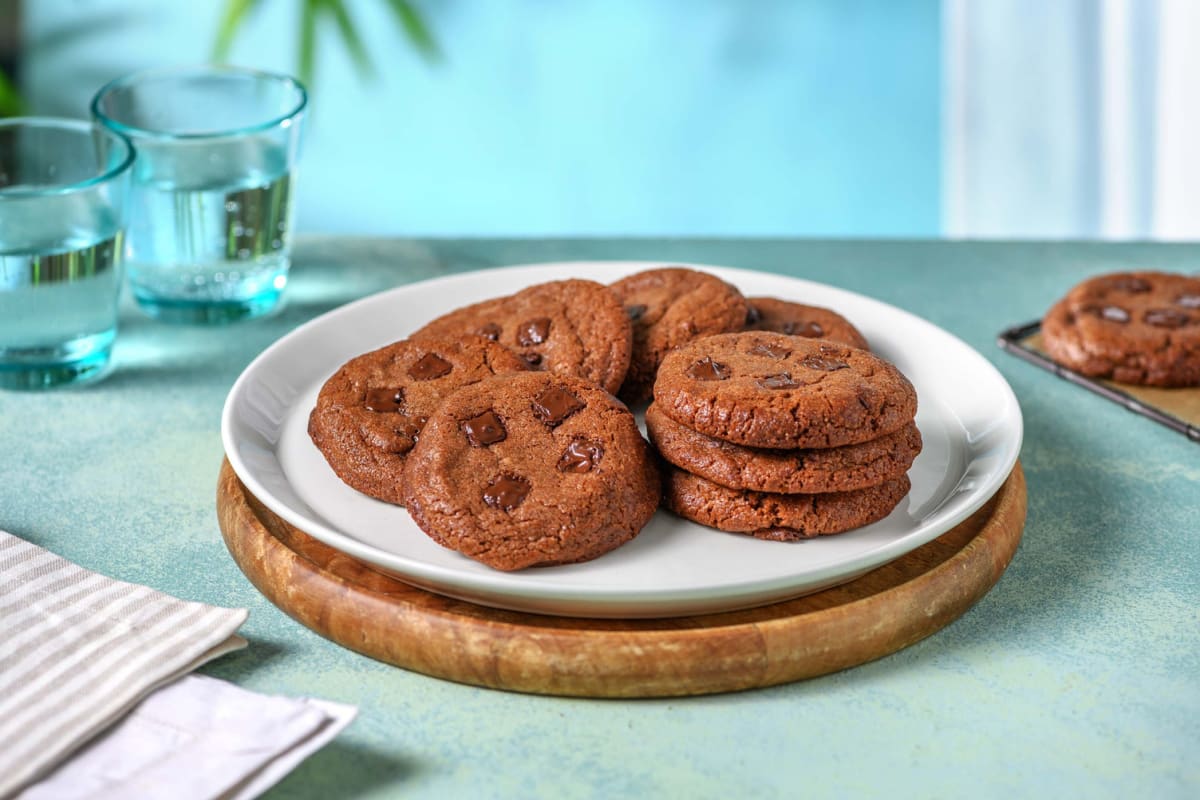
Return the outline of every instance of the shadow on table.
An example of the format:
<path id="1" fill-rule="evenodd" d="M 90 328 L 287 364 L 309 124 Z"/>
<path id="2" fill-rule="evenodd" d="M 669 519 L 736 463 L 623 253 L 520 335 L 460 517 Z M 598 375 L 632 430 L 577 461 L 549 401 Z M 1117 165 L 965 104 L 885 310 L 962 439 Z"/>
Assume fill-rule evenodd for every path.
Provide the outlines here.
<path id="1" fill-rule="evenodd" d="M 423 768 L 417 760 L 401 755 L 383 752 L 367 747 L 336 739 L 303 762 L 263 796 L 267 798 L 353 798 L 363 796 L 382 786 L 389 786 L 398 792 L 420 774 Z"/>

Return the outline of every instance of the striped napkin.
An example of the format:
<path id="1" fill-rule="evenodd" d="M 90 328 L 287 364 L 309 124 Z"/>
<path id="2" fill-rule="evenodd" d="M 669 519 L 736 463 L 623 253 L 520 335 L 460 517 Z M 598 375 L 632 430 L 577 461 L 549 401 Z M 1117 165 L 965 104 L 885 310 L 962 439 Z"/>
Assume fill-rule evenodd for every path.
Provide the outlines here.
<path id="1" fill-rule="evenodd" d="M 247 610 L 219 608 L 175 598 L 146 587 L 120 582 L 85 569 L 6 532 L 0 530 L 0 798 L 7 796 L 46 773 L 128 712 L 153 690 L 187 673 L 211 659 L 247 643 L 234 633 L 247 618 Z"/>

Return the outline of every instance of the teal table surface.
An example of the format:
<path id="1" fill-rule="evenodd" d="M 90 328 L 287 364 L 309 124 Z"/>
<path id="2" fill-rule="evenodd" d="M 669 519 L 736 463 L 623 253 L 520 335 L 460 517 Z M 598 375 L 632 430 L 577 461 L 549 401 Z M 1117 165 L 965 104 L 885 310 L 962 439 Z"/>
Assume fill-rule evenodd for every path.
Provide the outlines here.
<path id="1" fill-rule="evenodd" d="M 1069 286 L 1091 274 L 1135 267 L 1199 270 L 1200 245 L 652 239 L 638 240 L 392 240 L 310 237 L 299 240 L 285 308 L 270 318 L 220 328 L 170 327 L 144 318 L 125 301 L 113 375 L 87 388 L 35 394 L 0 392 L 0 527 L 102 573 L 197 601 L 249 609 L 248 648 L 207 665 L 202 671 L 260 692 L 323 697 L 360 707 L 354 725 L 271 790 L 272 797 L 847 797 L 1200 797 L 1200 445 L 1007 354 L 994 343 L 999 330 L 1038 317 Z M 1023 542 L 1001 582 L 963 617 L 932 637 L 889 657 L 838 674 L 769 689 L 689 699 L 606 701 L 529 696 L 458 685 L 394 668 L 343 649 L 292 621 L 255 591 L 226 552 L 218 529 L 213 492 L 221 458 L 220 413 L 231 385 L 254 356 L 299 324 L 353 299 L 398 285 L 460 271 L 528 262 L 601 259 L 684 261 L 771 271 L 840 286 L 906 309 L 958 335 L 998 367 L 1020 398 L 1026 428 L 1021 458 L 1028 478 L 1029 514 Z"/>

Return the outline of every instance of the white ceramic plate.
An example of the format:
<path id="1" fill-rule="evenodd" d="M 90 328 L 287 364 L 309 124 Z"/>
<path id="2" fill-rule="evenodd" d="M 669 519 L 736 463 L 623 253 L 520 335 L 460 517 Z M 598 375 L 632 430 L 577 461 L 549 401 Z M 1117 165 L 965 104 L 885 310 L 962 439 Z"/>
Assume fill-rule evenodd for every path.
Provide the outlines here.
<path id="1" fill-rule="evenodd" d="M 660 511 L 632 542 L 588 563 L 501 573 L 438 546 L 418 529 L 404 509 L 364 497 L 337 479 L 306 435 L 307 417 L 323 381 L 350 358 L 408 335 L 430 319 L 464 304 L 516 291 L 527 285 L 572 276 L 605 282 L 657 264 L 645 262 L 576 262 L 512 267 L 462 274 L 408 285 L 356 301 L 313 320 L 281 338 L 248 366 L 227 397 L 222 420 L 223 445 L 233 468 L 250 491 L 279 516 L 327 544 L 430 591 L 492 606 L 565 616 L 662 617 L 732 610 L 779 601 L 848 581 L 939 536 L 974 512 L 997 491 L 1016 461 L 1022 437 L 1022 417 L 1012 390 L 994 367 L 962 341 L 916 316 L 866 297 L 816 283 L 751 271 L 698 266 L 739 287 L 746 296 L 767 295 L 833 308 L 848 318 L 866 335 L 874 351 L 895 363 L 915 385 L 919 400 L 918 424 L 926 444 L 910 472 L 912 491 L 886 519 L 851 532 L 794 543 L 769 542 L 708 529 Z"/>

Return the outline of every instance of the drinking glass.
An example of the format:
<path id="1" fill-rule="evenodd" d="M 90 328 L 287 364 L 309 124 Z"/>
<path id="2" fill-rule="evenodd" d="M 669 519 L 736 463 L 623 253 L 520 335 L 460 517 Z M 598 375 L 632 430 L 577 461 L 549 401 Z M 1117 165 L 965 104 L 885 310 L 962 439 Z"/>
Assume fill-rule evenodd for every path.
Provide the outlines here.
<path id="1" fill-rule="evenodd" d="M 117 310 L 122 277 L 122 243 L 130 171 L 135 159 L 132 147 L 122 136 L 85 121 L 30 117 L 0 120 L 0 388 L 35 389 L 96 379 L 107 372 L 117 328 Z"/>
<path id="2" fill-rule="evenodd" d="M 204 323 L 225 322 L 264 315 L 276 306 L 287 282 L 294 206 L 294 175 L 307 101 L 305 88 L 291 77 L 235 67 L 200 66 L 148 70 L 120 78 L 101 88 L 91 103 L 95 120 L 132 140 L 138 154 L 133 176 L 125 254 L 132 293 L 141 308 L 151 316 L 168 321 Z"/>

